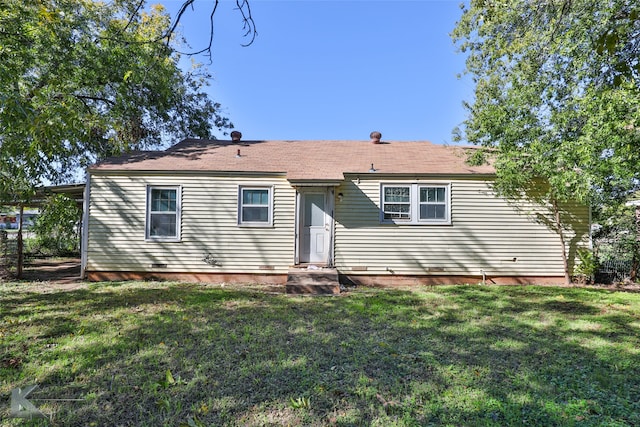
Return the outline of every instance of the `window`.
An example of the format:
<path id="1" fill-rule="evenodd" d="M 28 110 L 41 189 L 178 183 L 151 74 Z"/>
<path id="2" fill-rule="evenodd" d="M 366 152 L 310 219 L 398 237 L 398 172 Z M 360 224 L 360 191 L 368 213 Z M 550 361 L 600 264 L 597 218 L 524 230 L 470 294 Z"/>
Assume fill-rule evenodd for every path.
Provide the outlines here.
<path id="1" fill-rule="evenodd" d="M 272 187 L 239 187 L 239 225 L 247 225 L 268 226 L 272 224 Z"/>
<path id="2" fill-rule="evenodd" d="M 383 189 L 383 218 L 384 220 L 396 219 L 411 220 L 410 206 L 411 208 L 410 186 L 385 186 Z"/>
<path id="3" fill-rule="evenodd" d="M 147 217 L 146 238 L 152 240 L 179 240 L 180 236 L 180 187 L 157 187 L 149 186 L 147 189 Z"/>
<path id="4" fill-rule="evenodd" d="M 409 224 L 450 224 L 450 184 L 436 184 L 428 183 L 422 184 L 415 183 L 411 184 L 381 184 L 381 191 L 382 199 L 381 222 L 386 223 Z"/>
<path id="5" fill-rule="evenodd" d="M 419 215 L 420 220 L 429 220 L 440 221 L 447 220 L 447 212 L 446 187 L 420 187 L 420 217 Z"/>

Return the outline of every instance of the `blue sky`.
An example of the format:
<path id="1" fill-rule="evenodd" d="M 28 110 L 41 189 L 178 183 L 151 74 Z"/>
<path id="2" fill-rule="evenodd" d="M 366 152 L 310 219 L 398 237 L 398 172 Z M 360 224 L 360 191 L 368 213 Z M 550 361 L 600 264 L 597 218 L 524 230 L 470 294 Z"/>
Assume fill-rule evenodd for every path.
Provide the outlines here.
<path id="1" fill-rule="evenodd" d="M 243 134 L 243 139 L 333 139 L 366 140 L 372 130 L 379 130 L 387 140 L 427 140 L 437 143 L 451 143 L 451 131 L 466 117 L 461 101 L 472 99 L 473 87 L 469 78 L 458 79 L 464 68 L 464 56 L 456 51 L 449 35 L 461 13 L 459 0 L 367 1 L 309 0 L 249 0 L 258 35 L 251 46 L 241 47 L 248 41 L 243 35 L 241 16 L 235 9 L 235 0 L 221 0 L 215 17 L 212 64 L 204 56 L 194 57 L 197 61 L 207 63 L 213 79 L 208 90 L 212 99 L 222 104 L 225 113 Z M 199 50 L 208 44 L 210 10 L 213 0 L 197 0 L 194 10 L 188 10 L 183 17 L 181 30 L 194 50 Z M 174 17 L 182 0 L 150 0 L 150 4 L 161 2 Z"/>

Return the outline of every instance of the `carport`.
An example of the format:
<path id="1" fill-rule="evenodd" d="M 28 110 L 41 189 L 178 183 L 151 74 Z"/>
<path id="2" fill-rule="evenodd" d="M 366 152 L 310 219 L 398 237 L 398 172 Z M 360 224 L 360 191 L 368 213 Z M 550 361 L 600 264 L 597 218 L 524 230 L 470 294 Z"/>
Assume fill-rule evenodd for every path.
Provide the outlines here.
<path id="1" fill-rule="evenodd" d="M 85 187 L 83 182 L 78 184 L 73 184 L 49 186 L 41 187 L 37 189 L 35 195 L 29 200 L 17 200 L 9 204 L 16 207 L 19 213 L 20 220 L 18 226 L 18 230 L 16 238 L 16 251 L 15 255 L 16 277 L 21 278 L 23 270 L 24 260 L 23 235 L 22 221 L 25 207 L 37 207 L 42 206 L 48 197 L 59 194 L 65 195 L 75 201 L 82 213 L 83 208 Z M 1 255 L 6 266 L 12 264 L 7 258 L 8 254 L 2 253 Z"/>

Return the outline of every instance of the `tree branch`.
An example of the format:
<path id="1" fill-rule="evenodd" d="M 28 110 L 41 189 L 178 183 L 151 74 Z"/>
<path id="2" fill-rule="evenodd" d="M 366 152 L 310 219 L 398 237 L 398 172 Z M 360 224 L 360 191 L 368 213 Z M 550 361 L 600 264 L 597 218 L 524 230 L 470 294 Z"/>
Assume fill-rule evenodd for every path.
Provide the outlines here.
<path id="1" fill-rule="evenodd" d="M 252 44 L 257 36 L 257 32 L 256 28 L 255 23 L 252 16 L 250 6 L 248 0 L 236 0 L 236 4 L 243 18 L 243 27 L 246 31 L 244 35 L 245 37 L 251 35 L 251 40 L 246 44 L 241 45 L 246 47 Z"/>
<path id="2" fill-rule="evenodd" d="M 216 12 L 219 2 L 219 0 L 215 0 L 214 4 L 213 9 L 210 15 L 210 31 L 208 45 L 204 48 L 199 51 L 187 53 L 188 52 L 177 52 L 179 53 L 191 56 L 201 54 L 206 52 L 209 59 L 210 63 L 212 62 L 212 55 L 211 48 L 213 43 L 214 27 L 214 16 Z M 185 10 L 181 9 L 171 30 L 169 31 L 171 32 L 175 29 L 178 21 L 181 17 Z M 191 4 L 196 0 L 189 0 L 188 3 Z M 169 37 L 166 42 L 169 43 Z"/>
<path id="3" fill-rule="evenodd" d="M 257 35 L 256 25 L 252 15 L 249 0 L 236 0 L 236 9 L 240 12 L 243 21 L 244 37 L 251 37 L 248 43 L 242 44 L 243 47 L 248 47 L 254 42 Z M 213 6 L 210 16 L 210 29 L 209 40 L 207 46 L 197 51 L 191 52 L 185 52 L 175 51 L 178 53 L 190 56 L 202 54 L 206 54 L 211 62 L 212 58 L 212 49 L 214 33 L 214 17 L 219 4 L 219 0 L 215 0 Z M 189 6 L 193 7 L 195 0 L 185 0 L 177 14 L 173 24 L 167 33 L 162 37 L 166 39 L 167 46 L 170 40 L 186 10 Z"/>
<path id="4" fill-rule="evenodd" d="M 133 22 L 138 15 L 141 9 L 144 5 L 146 1 L 147 0 L 140 0 L 135 10 L 131 15 L 127 23 L 123 29 L 122 30 L 124 33 Z"/>
<path id="5" fill-rule="evenodd" d="M 103 97 L 84 95 L 77 94 L 73 94 L 74 97 L 84 102 L 85 100 L 89 100 L 103 102 L 112 106 L 115 106 L 116 104 L 115 102 L 109 99 Z"/>
<path id="6" fill-rule="evenodd" d="M 127 44 L 152 44 L 164 40 L 167 47 L 169 47 L 172 38 L 181 20 L 189 7 L 193 10 L 193 6 L 196 0 L 184 0 L 177 13 L 170 28 L 163 34 L 155 39 L 139 41 L 127 40 L 120 40 L 116 37 L 99 37 L 100 40 L 105 40 L 117 42 L 123 42 Z M 244 47 L 248 47 L 255 41 L 257 34 L 256 26 L 251 11 L 249 0 L 236 0 L 236 8 L 241 14 L 243 23 L 244 37 L 250 37 L 248 43 L 240 44 Z M 193 56 L 201 54 L 206 54 L 210 61 L 212 60 L 212 51 L 214 32 L 214 17 L 218 8 L 219 0 L 214 0 L 210 18 L 209 41 L 205 47 L 197 51 L 187 52 L 174 49 L 176 53 L 189 56 Z M 121 34 L 126 31 L 135 20 L 144 4 L 146 0 L 140 0 L 135 10 L 130 16 L 128 21 L 124 28 L 119 32 Z"/>
<path id="7" fill-rule="evenodd" d="M 175 31 L 183 15 L 188 7 L 193 5 L 196 0 L 186 0 L 181 6 L 177 14 L 174 22 L 171 27 L 163 37 L 166 38 L 166 42 L 167 46 L 170 43 L 171 37 Z M 218 1 L 216 0 L 216 3 L 214 7 L 214 11 L 217 6 Z M 192 9 L 193 11 L 193 6 Z"/>

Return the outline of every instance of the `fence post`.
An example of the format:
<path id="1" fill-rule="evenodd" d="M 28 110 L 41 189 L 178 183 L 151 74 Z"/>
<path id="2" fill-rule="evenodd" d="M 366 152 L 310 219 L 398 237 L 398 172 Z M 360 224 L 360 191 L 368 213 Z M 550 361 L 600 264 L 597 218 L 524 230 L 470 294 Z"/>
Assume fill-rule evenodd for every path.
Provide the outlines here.
<path id="1" fill-rule="evenodd" d="M 8 240 L 7 233 L 4 229 L 0 231 L 0 279 L 7 277 L 9 275 L 8 260 Z"/>
<path id="2" fill-rule="evenodd" d="M 640 251 L 640 205 L 636 205 L 635 208 L 636 239 L 633 249 L 632 258 L 632 262 L 630 274 L 630 280 L 635 283 L 640 265 L 640 261 L 638 252 Z"/>
<path id="3" fill-rule="evenodd" d="M 23 226 L 24 206 L 20 204 L 19 213 L 18 227 L 17 242 L 17 255 L 16 276 L 18 279 L 22 278 L 24 258 L 23 230 Z"/>

